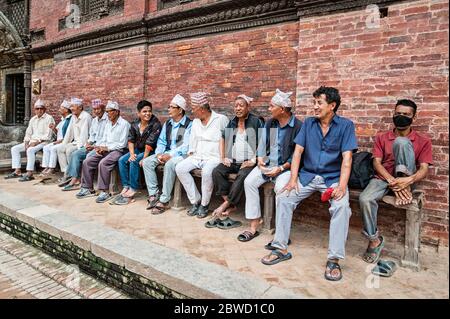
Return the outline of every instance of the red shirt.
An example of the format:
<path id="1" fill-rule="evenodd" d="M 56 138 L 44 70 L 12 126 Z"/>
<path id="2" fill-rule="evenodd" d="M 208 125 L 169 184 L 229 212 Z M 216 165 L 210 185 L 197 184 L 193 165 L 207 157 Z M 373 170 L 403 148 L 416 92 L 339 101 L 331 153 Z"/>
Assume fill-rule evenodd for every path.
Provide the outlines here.
<path id="1" fill-rule="evenodd" d="M 393 143 L 398 136 L 396 136 L 393 130 L 387 132 L 378 134 L 375 139 L 375 144 L 373 150 L 373 158 L 381 158 L 383 167 L 393 176 L 395 176 L 395 160 L 393 152 Z M 417 169 L 421 163 L 427 163 L 432 165 L 432 150 L 431 139 L 412 130 L 406 137 L 411 140 L 414 150 Z M 384 178 L 377 174 L 376 177 L 384 180 Z"/>

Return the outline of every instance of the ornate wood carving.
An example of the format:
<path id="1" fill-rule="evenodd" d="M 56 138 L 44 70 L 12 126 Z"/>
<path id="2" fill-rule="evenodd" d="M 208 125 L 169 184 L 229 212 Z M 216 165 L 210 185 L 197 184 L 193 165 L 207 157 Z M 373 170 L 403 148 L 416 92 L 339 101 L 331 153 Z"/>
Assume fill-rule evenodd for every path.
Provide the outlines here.
<path id="1" fill-rule="evenodd" d="M 161 10 L 173 7 L 187 3 L 193 2 L 199 0 L 158 0 L 158 10 Z"/>

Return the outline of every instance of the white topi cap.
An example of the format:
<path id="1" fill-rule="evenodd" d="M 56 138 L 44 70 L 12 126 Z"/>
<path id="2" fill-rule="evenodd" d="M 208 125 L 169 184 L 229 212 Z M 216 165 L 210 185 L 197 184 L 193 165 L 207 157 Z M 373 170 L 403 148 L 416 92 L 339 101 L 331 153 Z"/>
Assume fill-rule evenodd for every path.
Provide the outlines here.
<path id="1" fill-rule="evenodd" d="M 293 93 L 294 92 L 289 92 L 285 93 L 278 89 L 276 89 L 276 93 L 274 97 L 272 98 L 271 103 L 278 106 L 283 107 L 290 108 L 292 107 L 292 103 L 290 97 Z"/>
<path id="2" fill-rule="evenodd" d="M 106 110 L 119 110 L 119 104 L 117 102 L 113 101 L 108 101 L 107 105 L 106 106 Z"/>
<path id="3" fill-rule="evenodd" d="M 70 108 L 70 104 L 67 100 L 63 100 L 63 101 L 60 106 L 64 108 L 68 109 Z"/>
<path id="4" fill-rule="evenodd" d="M 242 99 L 246 101 L 249 106 L 251 102 L 253 102 L 254 99 L 244 94 L 242 94 L 237 97 L 238 98 Z"/>
<path id="5" fill-rule="evenodd" d="M 74 98 L 71 98 L 70 103 L 72 105 L 80 105 L 78 106 L 82 105 L 83 101 L 82 99 L 76 98 L 72 97 Z"/>
<path id="6" fill-rule="evenodd" d="M 172 99 L 171 104 L 174 104 L 178 106 L 184 110 L 186 110 L 186 99 L 182 96 L 179 94 L 178 94 Z"/>
<path id="7" fill-rule="evenodd" d="M 35 108 L 45 108 L 45 104 L 43 100 L 39 99 L 35 102 L 34 107 Z"/>

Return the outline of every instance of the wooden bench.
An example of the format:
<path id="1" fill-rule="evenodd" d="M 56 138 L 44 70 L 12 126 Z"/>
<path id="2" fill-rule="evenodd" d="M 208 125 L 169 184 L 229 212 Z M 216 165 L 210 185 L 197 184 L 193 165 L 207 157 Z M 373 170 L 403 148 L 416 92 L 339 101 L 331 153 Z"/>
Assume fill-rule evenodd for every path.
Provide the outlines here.
<path id="1" fill-rule="evenodd" d="M 420 230 L 424 197 L 423 191 L 415 194 L 414 203 L 405 207 L 400 207 L 389 204 L 393 199 L 386 195 L 383 199 L 386 205 L 390 205 L 405 211 L 406 215 L 404 250 L 401 260 L 401 266 L 409 268 L 419 272 L 420 268 L 419 254 L 420 242 Z M 271 181 L 262 185 L 263 190 L 263 203 L 262 212 L 263 218 L 262 231 L 273 235 L 275 228 L 275 198 L 274 185 Z M 174 187 L 174 192 L 171 203 L 171 208 L 178 210 L 184 209 L 182 193 L 183 191 L 181 184 L 177 177 Z M 350 201 L 354 201 L 359 202 L 359 196 L 362 190 L 350 189 L 349 192 Z M 190 173 L 195 177 L 201 178 L 201 170 L 195 169 Z M 232 182 L 236 179 L 236 174 L 230 174 L 229 181 Z M 163 166 L 159 165 L 157 170 L 163 173 Z"/>

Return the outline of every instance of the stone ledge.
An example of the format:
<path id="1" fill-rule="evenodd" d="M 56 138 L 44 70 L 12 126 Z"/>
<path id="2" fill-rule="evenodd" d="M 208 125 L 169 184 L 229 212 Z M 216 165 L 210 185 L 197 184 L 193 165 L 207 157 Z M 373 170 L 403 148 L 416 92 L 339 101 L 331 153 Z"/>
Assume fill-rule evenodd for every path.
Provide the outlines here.
<path id="1" fill-rule="evenodd" d="M 0 190 L 0 229 L 26 242 L 38 247 L 67 262 L 78 264 L 81 269 L 135 297 L 142 298 L 216 298 L 239 299 L 278 298 L 303 298 L 303 296 L 294 294 L 288 290 L 273 286 L 261 280 L 250 278 L 221 266 L 207 262 L 175 250 L 142 240 L 96 223 L 81 221 L 65 213 Z"/>

